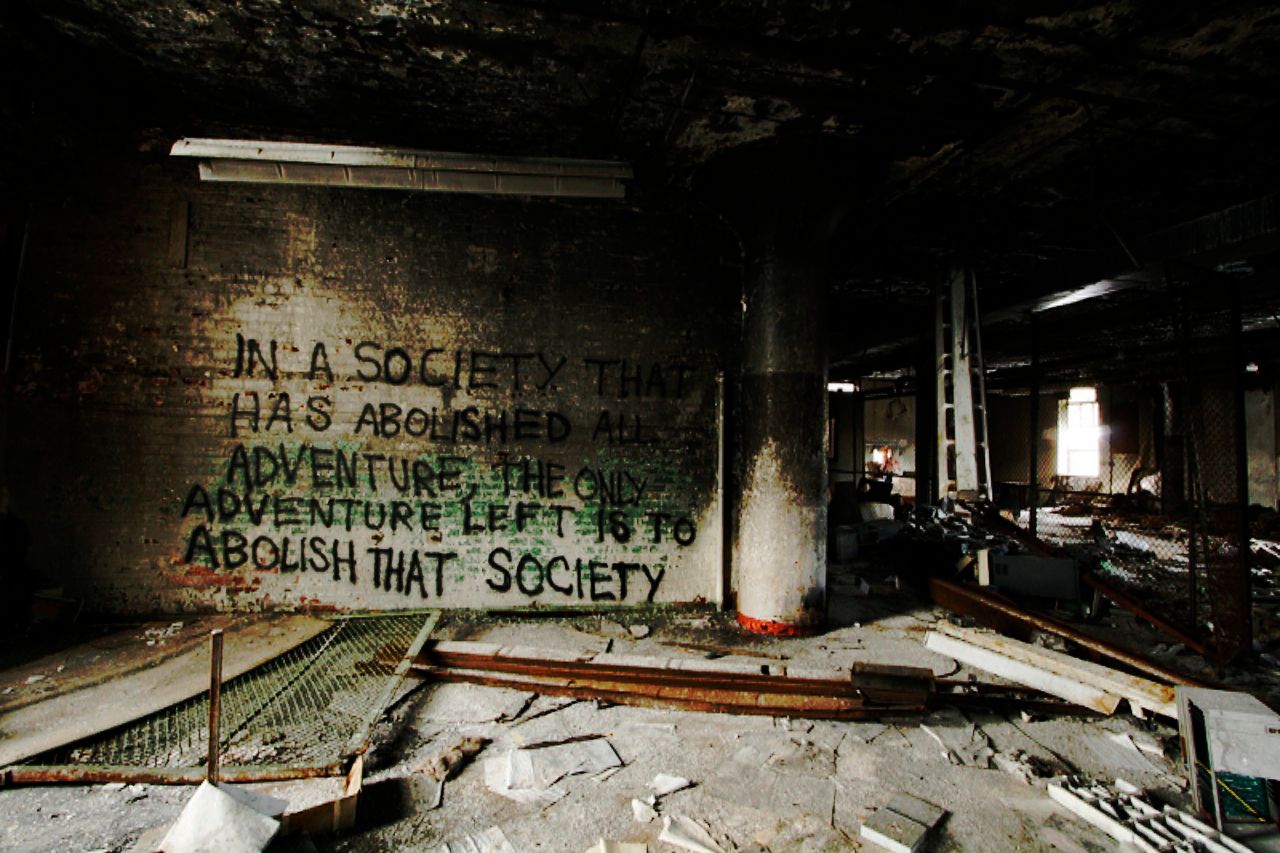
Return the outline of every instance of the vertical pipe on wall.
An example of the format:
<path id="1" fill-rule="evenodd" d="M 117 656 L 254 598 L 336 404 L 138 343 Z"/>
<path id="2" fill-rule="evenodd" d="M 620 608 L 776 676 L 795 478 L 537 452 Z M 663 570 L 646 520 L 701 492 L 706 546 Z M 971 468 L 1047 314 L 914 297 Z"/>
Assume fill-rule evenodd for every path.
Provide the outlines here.
<path id="1" fill-rule="evenodd" d="M 1027 498 L 1029 510 L 1029 531 L 1032 537 L 1038 536 L 1038 514 L 1039 498 L 1038 494 L 1039 472 L 1038 464 L 1040 433 L 1039 419 L 1040 411 L 1040 379 L 1037 317 L 1035 312 L 1029 312 L 1030 334 L 1030 375 L 1028 429 L 1028 485 Z"/>
<path id="2" fill-rule="evenodd" d="M 1241 295 L 1239 283 L 1233 283 L 1231 287 L 1231 310 L 1230 314 L 1232 349 L 1230 363 L 1233 374 L 1235 429 L 1234 465 L 1236 484 L 1236 503 L 1239 541 L 1236 548 L 1236 559 L 1230 569 L 1229 610 L 1238 616 L 1236 628 L 1231 634 L 1234 646 L 1229 652 L 1233 657 L 1252 650 L 1251 535 L 1249 520 L 1248 455 L 1245 397 L 1246 360 L 1243 345 Z"/>
<path id="3" fill-rule="evenodd" d="M 916 453 L 916 506 L 929 506 L 935 503 L 937 488 L 937 396 L 937 363 L 935 337 L 937 331 L 933 309 L 920 312 L 920 325 L 916 364 L 916 412 L 915 431 Z"/>

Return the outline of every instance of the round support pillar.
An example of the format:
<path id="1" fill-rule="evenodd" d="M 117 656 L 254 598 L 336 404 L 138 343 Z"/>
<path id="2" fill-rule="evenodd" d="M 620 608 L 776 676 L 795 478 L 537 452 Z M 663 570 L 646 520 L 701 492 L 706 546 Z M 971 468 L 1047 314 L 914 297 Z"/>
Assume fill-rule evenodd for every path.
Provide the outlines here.
<path id="1" fill-rule="evenodd" d="M 825 279 L 825 264 L 816 247 L 807 251 L 775 253 L 752 265 L 745 293 L 744 360 L 741 387 L 741 446 L 744 466 L 735 551 L 738 586 L 738 621 L 750 631 L 779 635 L 802 635 L 819 629 L 825 617 L 827 530 L 827 483 L 825 433 L 827 423 Z"/>
<path id="2" fill-rule="evenodd" d="M 781 636 L 810 634 L 822 627 L 826 609 L 827 501 L 827 431 L 828 245 L 835 218 L 829 194 L 830 177 L 810 159 L 796 157 L 780 170 L 775 156 L 767 170 L 755 169 L 737 187 L 732 213 L 746 256 L 738 433 L 741 481 L 733 555 L 738 621 L 746 630 Z"/>

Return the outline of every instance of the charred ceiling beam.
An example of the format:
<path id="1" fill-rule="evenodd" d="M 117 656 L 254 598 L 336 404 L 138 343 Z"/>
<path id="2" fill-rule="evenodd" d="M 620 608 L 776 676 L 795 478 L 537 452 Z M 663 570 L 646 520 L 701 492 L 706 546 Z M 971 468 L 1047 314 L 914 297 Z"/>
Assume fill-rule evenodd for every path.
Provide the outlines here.
<path id="1" fill-rule="evenodd" d="M 1190 259 L 1201 264 L 1219 263 L 1258 255 L 1280 249 L 1280 194 L 1273 194 L 1227 208 L 1154 233 L 1135 241 L 1135 252 L 1142 259 Z"/>

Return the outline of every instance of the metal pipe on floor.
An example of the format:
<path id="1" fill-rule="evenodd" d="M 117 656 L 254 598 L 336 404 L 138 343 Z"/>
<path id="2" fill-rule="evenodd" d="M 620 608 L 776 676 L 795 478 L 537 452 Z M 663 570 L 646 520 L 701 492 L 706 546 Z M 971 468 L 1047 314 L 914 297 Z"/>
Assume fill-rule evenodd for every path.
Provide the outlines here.
<path id="1" fill-rule="evenodd" d="M 90 765 L 67 765 L 47 766 L 17 765 L 0 770 L 0 786 L 66 783 L 81 784 L 125 783 L 130 784 L 197 785 L 206 779 L 206 768 L 138 767 Z M 342 776 L 347 770 L 342 762 L 328 765 L 299 767 L 283 766 L 233 766 L 220 768 L 220 781 L 232 783 L 253 783 Z"/>

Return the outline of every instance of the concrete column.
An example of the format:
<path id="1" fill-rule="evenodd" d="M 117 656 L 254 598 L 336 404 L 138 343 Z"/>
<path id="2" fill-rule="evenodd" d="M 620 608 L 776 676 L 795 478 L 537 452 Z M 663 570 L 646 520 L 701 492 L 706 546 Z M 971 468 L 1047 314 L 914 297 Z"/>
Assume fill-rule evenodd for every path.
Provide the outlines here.
<path id="1" fill-rule="evenodd" d="M 823 624 L 825 613 L 828 486 L 824 435 L 827 425 L 827 343 L 829 319 L 824 309 L 827 295 L 827 223 L 813 215 L 813 206 L 776 194 L 768 204 L 757 208 L 755 220 L 743 236 L 748 260 L 744 292 L 743 351 L 740 444 L 743 472 L 735 549 L 738 583 L 738 620 L 747 630 L 778 635 L 811 633 Z"/>

